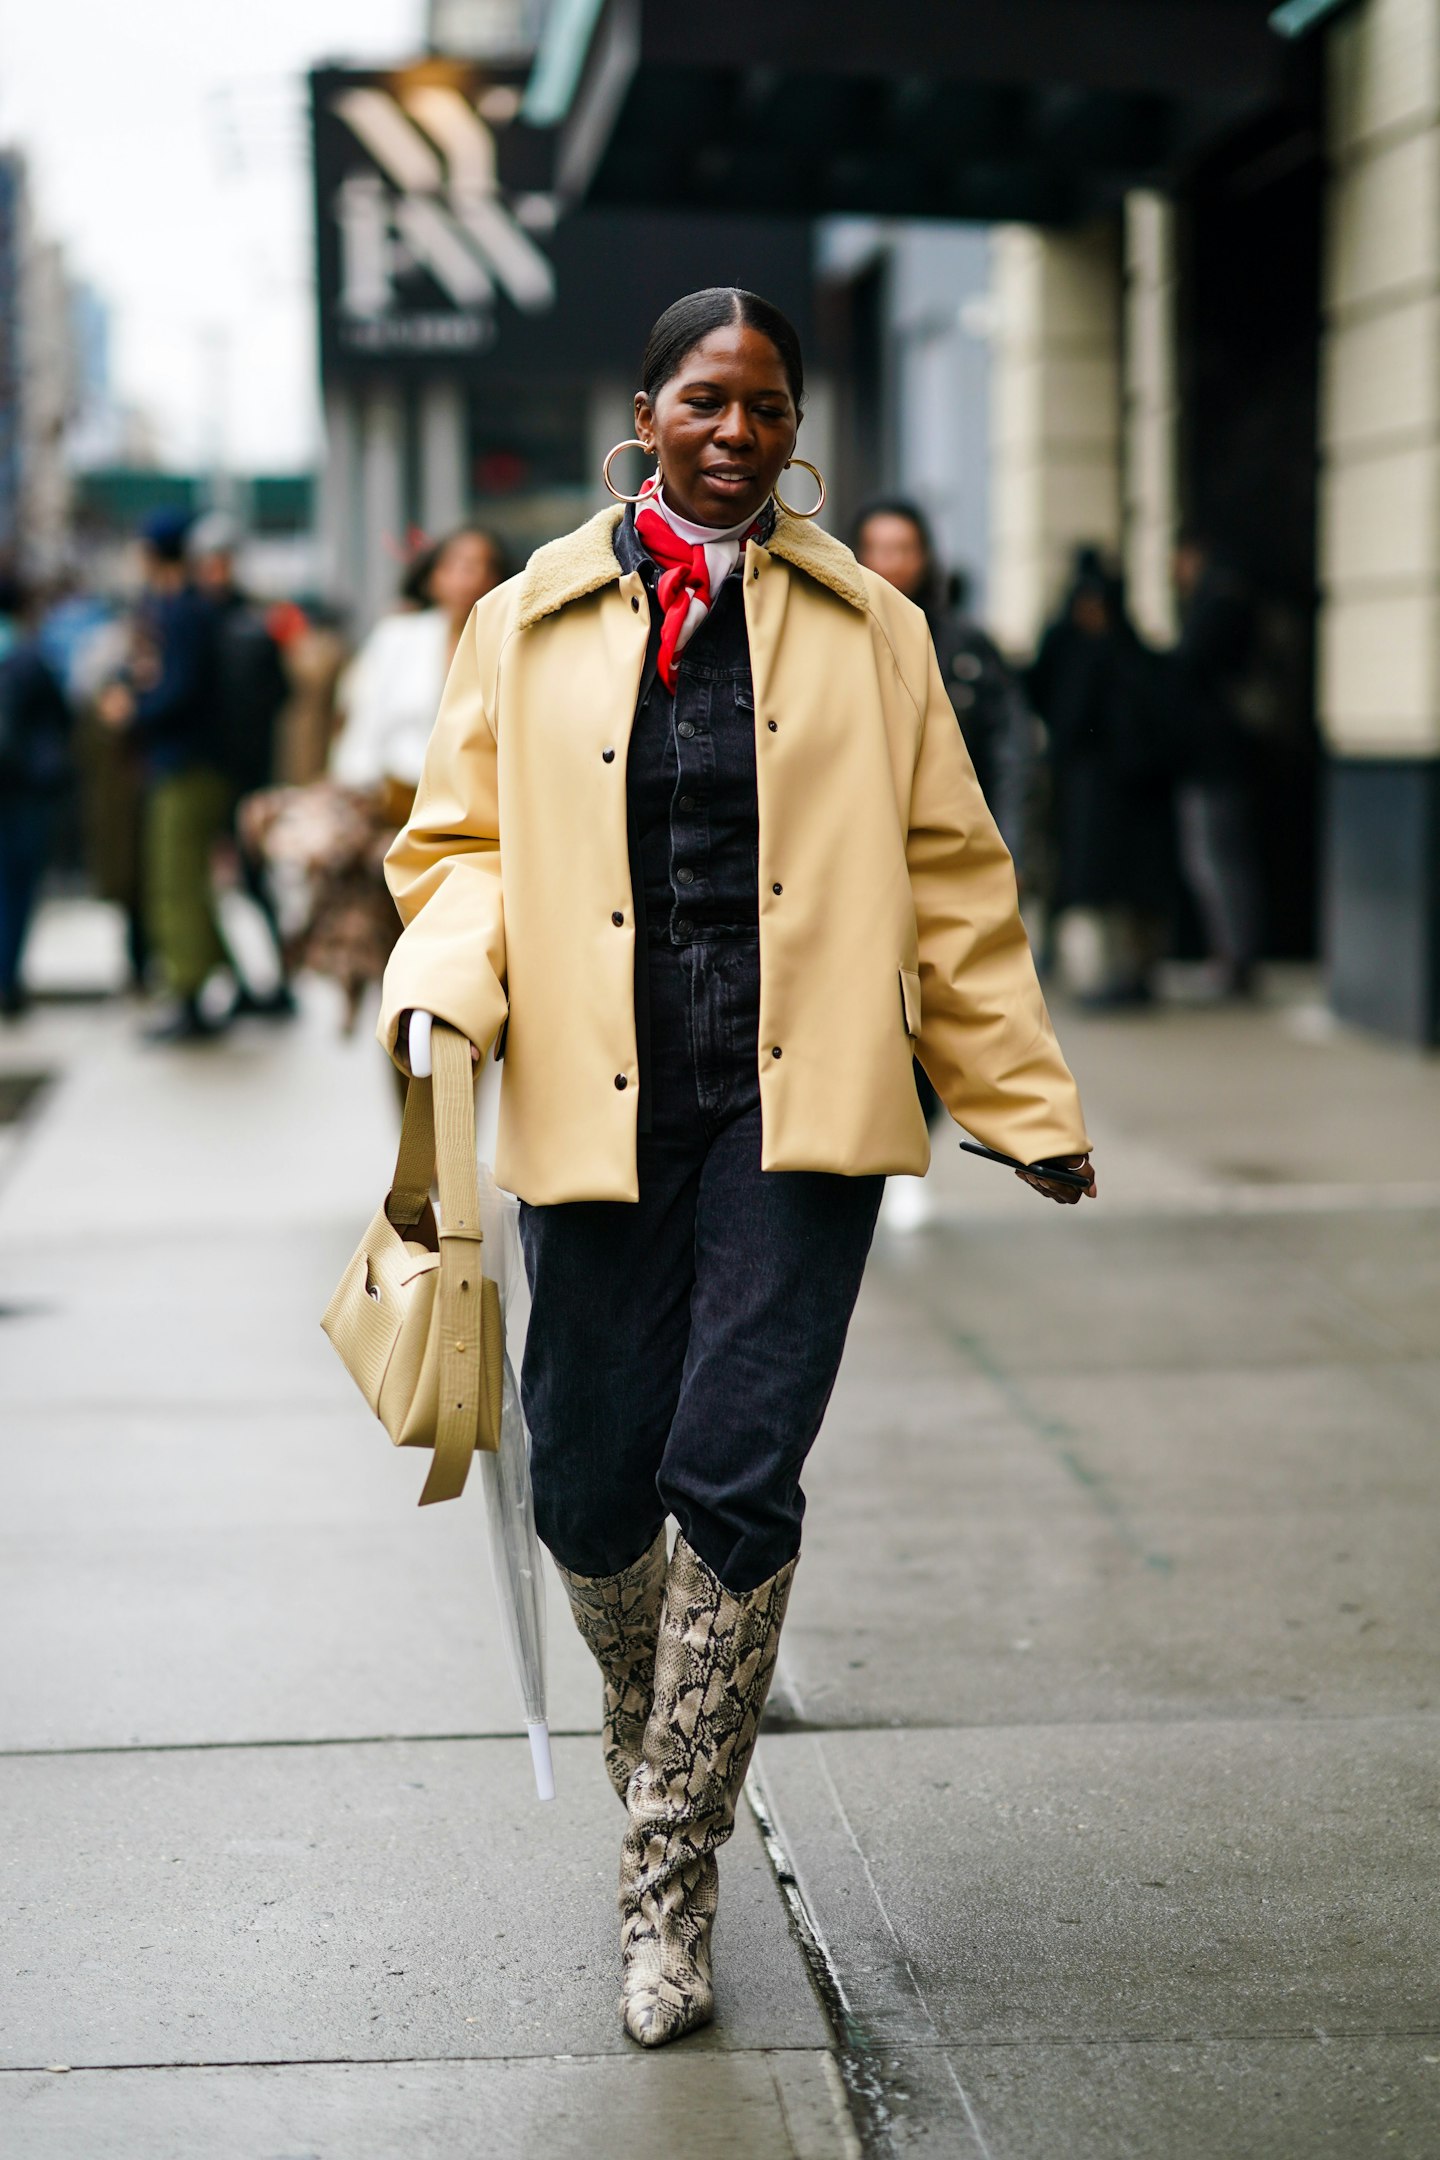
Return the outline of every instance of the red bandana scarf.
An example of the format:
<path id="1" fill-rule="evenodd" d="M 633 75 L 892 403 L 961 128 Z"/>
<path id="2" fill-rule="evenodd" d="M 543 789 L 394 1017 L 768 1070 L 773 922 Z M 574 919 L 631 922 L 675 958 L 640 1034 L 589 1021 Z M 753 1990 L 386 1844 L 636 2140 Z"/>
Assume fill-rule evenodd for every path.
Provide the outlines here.
<path id="1" fill-rule="evenodd" d="M 673 695 L 678 677 L 680 642 L 693 600 L 699 600 L 708 611 L 713 602 L 704 543 L 692 545 L 676 532 L 656 508 L 647 506 L 637 508 L 635 530 L 661 571 L 656 588 L 662 612 L 662 629 L 657 663 L 659 676 Z M 758 527 L 758 519 L 740 540 L 740 548 Z"/>

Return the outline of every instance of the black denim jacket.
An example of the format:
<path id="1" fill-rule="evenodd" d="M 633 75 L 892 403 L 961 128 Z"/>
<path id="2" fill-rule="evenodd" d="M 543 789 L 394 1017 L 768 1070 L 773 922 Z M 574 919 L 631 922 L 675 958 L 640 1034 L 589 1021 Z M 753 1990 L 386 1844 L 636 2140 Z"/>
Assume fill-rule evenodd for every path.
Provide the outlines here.
<path id="1" fill-rule="evenodd" d="M 758 814 L 754 730 L 754 699 L 742 585 L 743 552 L 706 618 L 680 654 L 676 691 L 669 692 L 656 671 L 662 617 L 655 595 L 657 568 L 638 536 L 631 507 L 615 530 L 615 552 L 623 570 L 639 572 L 650 599 L 651 633 L 628 754 L 626 779 L 631 873 L 636 917 L 636 1022 L 641 1081 L 641 1131 L 648 1130 L 649 950 L 719 939 L 758 940 Z M 760 521 L 762 539 L 774 525 L 769 506 Z"/>

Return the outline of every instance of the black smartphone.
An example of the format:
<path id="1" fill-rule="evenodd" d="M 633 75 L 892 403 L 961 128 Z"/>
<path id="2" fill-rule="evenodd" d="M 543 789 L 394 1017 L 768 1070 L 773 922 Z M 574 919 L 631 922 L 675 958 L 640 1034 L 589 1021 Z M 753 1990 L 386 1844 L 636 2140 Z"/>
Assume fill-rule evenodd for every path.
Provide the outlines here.
<path id="1" fill-rule="evenodd" d="M 1077 1170 L 1070 1165 L 1050 1164 L 1043 1161 L 1029 1164 L 975 1142 L 967 1140 L 960 1143 L 962 1150 L 1017 1170 L 1042 1177 L 1053 1183 L 1068 1185 L 1083 1191 L 1088 1190 L 1091 1174 Z"/>

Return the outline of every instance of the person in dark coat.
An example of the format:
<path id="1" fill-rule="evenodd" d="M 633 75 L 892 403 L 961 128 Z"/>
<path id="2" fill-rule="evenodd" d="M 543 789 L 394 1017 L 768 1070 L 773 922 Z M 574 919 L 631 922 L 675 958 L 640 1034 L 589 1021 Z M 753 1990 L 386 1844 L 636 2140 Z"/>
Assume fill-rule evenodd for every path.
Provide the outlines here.
<path id="1" fill-rule="evenodd" d="M 16 1018 L 25 1006 L 22 975 L 24 946 L 50 852 L 55 804 L 69 782 L 71 717 L 61 686 L 26 629 L 26 594 L 13 578 L 0 575 L 0 1016 Z"/>
<path id="2" fill-rule="evenodd" d="M 1026 681 L 1031 702 L 1045 723 L 1052 788 L 1052 921 L 1063 930 L 1063 917 L 1085 910 L 1099 933 L 1100 963 L 1087 1001 L 1103 1005 L 1145 1003 L 1152 997 L 1150 974 L 1161 950 L 1171 903 L 1172 824 L 1170 758 L 1154 661 L 1129 622 L 1121 583 L 1094 548 L 1078 549 L 1071 584 L 1059 612 L 1046 630 Z"/>
<path id="3" fill-rule="evenodd" d="M 930 526 L 919 506 L 901 498 L 872 502 L 861 513 L 854 527 L 853 547 L 859 561 L 924 609 L 950 700 L 986 800 L 1016 864 L 1023 872 L 1029 792 L 1033 765 L 1033 720 L 1018 682 L 979 623 L 953 600 L 937 563 Z"/>
<path id="4" fill-rule="evenodd" d="M 199 992 L 217 965 L 235 971 L 219 927 L 211 876 L 211 853 L 228 825 L 232 793 L 219 736 L 219 623 L 214 606 L 191 584 L 184 553 L 189 519 L 173 511 L 154 513 L 141 532 L 147 593 L 137 616 L 135 656 L 126 671 L 102 690 L 97 707 L 101 722 L 125 733 L 141 747 L 146 773 L 144 844 L 147 929 L 173 1005 L 148 1034 L 155 1041 L 188 1042 L 212 1035 L 225 1024 L 204 1014 Z"/>
<path id="5" fill-rule="evenodd" d="M 1250 597 L 1241 579 L 1214 555 L 1202 536 L 1187 532 L 1176 549 L 1174 571 L 1181 618 L 1180 638 L 1168 659 L 1168 687 L 1175 714 L 1178 740 L 1177 809 L 1182 870 L 1197 904 L 1221 994 L 1243 997 L 1252 993 L 1261 937 L 1261 895 L 1256 836 L 1254 747 L 1239 711 L 1239 689 L 1254 648 L 1254 620 Z"/>
<path id="6" fill-rule="evenodd" d="M 195 583 L 216 611 L 218 647 L 217 748 L 221 766 L 232 788 L 231 819 L 242 886 L 264 920 L 272 942 L 276 980 L 274 989 L 260 994 L 240 975 L 234 1013 L 281 1019 L 293 1017 L 298 1009 L 288 977 L 284 940 L 262 856 L 247 843 L 244 827 L 235 814 L 245 798 L 275 783 L 277 727 L 291 689 L 278 644 L 261 610 L 237 581 L 235 557 L 238 534 L 232 520 L 218 512 L 202 517 L 186 538 Z"/>
<path id="7" fill-rule="evenodd" d="M 901 497 L 868 503 L 855 522 L 851 541 L 858 560 L 924 610 L 948 695 L 985 799 L 1019 872 L 1025 853 L 1033 722 L 1017 682 L 983 628 L 955 602 L 937 561 L 930 524 L 917 504 Z M 887 1183 L 882 1215 L 892 1231 L 916 1229 L 930 1217 L 921 1179 L 892 1177 Z M 945 1114 L 940 1099 L 917 1060 L 914 1075 L 927 1126 L 933 1130 Z"/>

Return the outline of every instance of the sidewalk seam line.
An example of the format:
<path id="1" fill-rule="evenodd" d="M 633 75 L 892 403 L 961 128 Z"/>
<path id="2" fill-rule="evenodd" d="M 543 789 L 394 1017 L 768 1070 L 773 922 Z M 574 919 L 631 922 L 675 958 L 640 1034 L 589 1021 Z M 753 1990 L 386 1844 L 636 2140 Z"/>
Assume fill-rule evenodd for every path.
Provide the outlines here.
<path id="1" fill-rule="evenodd" d="M 929 2044 L 907 2039 L 886 2044 L 892 2054 L 932 2055 L 1040 2047 L 1177 2047 L 1257 2043 L 1298 2044 L 1314 2047 L 1365 2041 L 1440 2040 L 1440 2026 L 1353 2028 L 1326 2026 L 1322 2036 L 1312 2024 L 1302 2027 L 1159 2033 L 1051 2034 L 953 2039 Z M 557 2056 L 548 2053 L 390 2057 L 359 2056 L 174 2059 L 56 2065 L 43 2063 L 0 2065 L 0 2078 L 44 2075 L 102 2075 L 147 2072 L 344 2067 L 376 2068 L 473 2063 L 554 2062 Z M 836 2048 L 776 2044 L 722 2051 L 725 2055 L 834 2057 Z M 630 2051 L 569 2051 L 563 2059 L 577 2062 L 631 2061 Z"/>
<path id="2" fill-rule="evenodd" d="M 1217 1726 L 1285 1725 L 1300 1728 L 1410 1724 L 1440 1719 L 1440 1705 L 1428 1705 L 1377 1713 L 1339 1711 L 1299 1714 L 1279 1708 L 1243 1713 L 1232 1709 L 1212 1716 L 1178 1715 L 1008 1720 L 968 1723 L 962 1720 L 910 1721 L 903 1723 L 797 1721 L 761 1731 L 761 1741 L 778 1742 L 801 1738 L 885 1736 L 892 1739 L 909 1734 L 959 1733 L 969 1735 L 1174 1729 L 1206 1729 Z M 522 1743 L 526 1734 L 511 1729 L 479 1732 L 407 1733 L 225 1740 L 78 1744 L 72 1746 L 0 1748 L 0 1761 L 58 1761 L 87 1757 L 281 1751 L 320 1748 Z M 594 1740 L 599 1728 L 551 1728 L 551 1739 Z"/>

